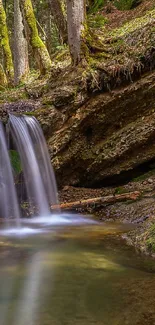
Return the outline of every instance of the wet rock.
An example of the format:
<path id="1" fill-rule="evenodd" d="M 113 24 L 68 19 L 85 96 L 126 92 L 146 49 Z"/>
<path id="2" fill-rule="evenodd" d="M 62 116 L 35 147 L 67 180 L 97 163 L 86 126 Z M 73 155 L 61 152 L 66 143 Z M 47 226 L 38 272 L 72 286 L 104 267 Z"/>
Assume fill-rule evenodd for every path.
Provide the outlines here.
<path id="1" fill-rule="evenodd" d="M 89 186 L 98 186 L 98 182 L 104 185 L 104 181 L 108 178 L 112 179 L 116 176 L 123 175 L 124 171 L 130 171 L 139 165 L 155 158 L 155 144 L 154 140 L 155 132 L 155 114 L 152 110 L 154 105 L 155 79 L 155 74 L 150 74 L 139 81 L 123 89 L 115 91 L 111 94 L 105 93 L 92 96 L 80 108 L 74 107 L 74 103 L 65 106 L 65 117 L 59 128 L 56 127 L 58 131 L 51 136 L 47 129 L 49 137 L 48 141 L 50 151 L 54 149 L 54 153 L 52 161 L 55 169 L 58 182 L 62 186 L 68 185 Z M 70 94 L 73 99 L 73 93 L 72 92 L 63 99 L 68 101 Z M 60 107 L 63 100 L 61 96 L 60 103 Z M 145 120 L 141 119 L 145 116 Z"/>

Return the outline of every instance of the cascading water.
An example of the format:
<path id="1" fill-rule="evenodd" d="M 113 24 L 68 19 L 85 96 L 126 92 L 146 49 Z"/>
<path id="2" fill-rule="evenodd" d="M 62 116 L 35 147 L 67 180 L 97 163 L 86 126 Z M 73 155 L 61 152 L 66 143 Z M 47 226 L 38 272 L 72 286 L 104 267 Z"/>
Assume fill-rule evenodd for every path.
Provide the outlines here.
<path id="1" fill-rule="evenodd" d="M 2 122 L 0 122 L 0 205 L 1 217 L 5 217 L 8 222 L 10 218 L 15 218 L 18 228 L 20 225 L 20 212 L 14 182 L 11 165 L 7 147 L 6 139 Z"/>
<path id="2" fill-rule="evenodd" d="M 51 166 L 50 160 L 46 144 L 42 131 L 37 120 L 33 117 L 29 117 L 25 116 L 19 117 L 12 115 L 10 115 L 9 123 L 9 127 L 14 140 L 16 145 L 21 159 L 24 175 L 29 201 L 32 207 L 34 206 L 37 207 L 38 212 L 39 216 L 50 216 L 50 204 L 58 204 L 57 194 L 57 190 L 55 178 L 53 170 Z"/>
<path id="3" fill-rule="evenodd" d="M 24 118 L 28 127 L 31 137 L 33 144 L 33 148 L 35 152 L 36 157 L 38 157 L 39 167 L 47 197 L 48 201 L 50 205 L 59 205 L 57 193 L 57 188 L 55 176 L 51 163 L 50 159 L 46 142 L 41 128 L 36 118 L 35 117 L 31 117 L 25 116 Z"/>
<path id="4" fill-rule="evenodd" d="M 59 206 L 57 195 L 57 189 L 55 177 L 51 164 L 45 139 L 43 133 L 37 120 L 33 117 L 22 116 L 18 117 L 11 114 L 9 120 L 8 129 L 13 139 L 13 141 L 19 153 L 25 180 L 29 202 L 32 208 L 34 207 L 35 215 L 36 211 L 39 217 L 26 220 L 20 218 L 20 211 L 15 187 L 13 177 L 11 165 L 6 142 L 5 134 L 2 123 L 0 123 L 0 209 L 2 217 L 4 216 L 8 220 L 15 218 L 16 220 L 16 224 L 11 226 L 6 230 L 0 231 L 0 234 L 5 235 L 31 235 L 47 230 L 44 228 L 40 228 L 36 229 L 22 226 L 23 222 L 38 224 L 51 225 L 55 226 L 60 225 L 79 225 L 84 223 L 91 224 L 97 223 L 90 219 L 81 217 L 74 214 L 60 214 L 60 209 L 58 208 L 55 214 L 51 214 L 50 206 L 53 205 Z"/>

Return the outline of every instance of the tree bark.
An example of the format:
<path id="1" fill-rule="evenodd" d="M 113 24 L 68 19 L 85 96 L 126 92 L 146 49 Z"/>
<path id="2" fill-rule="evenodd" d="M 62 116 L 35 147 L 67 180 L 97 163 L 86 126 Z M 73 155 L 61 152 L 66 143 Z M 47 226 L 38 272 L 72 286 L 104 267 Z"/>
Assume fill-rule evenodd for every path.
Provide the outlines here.
<path id="1" fill-rule="evenodd" d="M 4 55 L 5 65 L 5 70 L 8 81 L 11 82 L 13 81 L 14 70 L 13 66 L 12 55 L 9 42 L 8 31 L 6 21 L 6 16 L 2 1 L 3 0 L 0 0 L 0 46 L 2 47 Z"/>
<path id="2" fill-rule="evenodd" d="M 0 63 L 0 91 L 2 87 L 2 90 L 4 86 L 5 88 L 7 85 L 7 78 L 2 65 Z"/>
<path id="3" fill-rule="evenodd" d="M 22 12 L 24 12 L 25 18 L 25 19 L 27 23 L 29 34 L 29 40 L 36 59 L 37 65 L 41 73 L 41 74 L 45 74 L 50 71 L 51 65 L 51 60 L 47 49 L 44 43 L 41 39 L 38 32 L 36 21 L 31 0 L 22 0 L 22 4 L 23 8 Z"/>
<path id="4" fill-rule="evenodd" d="M 16 85 L 21 81 L 25 79 L 29 71 L 28 51 L 27 42 L 26 38 L 23 36 L 25 35 L 24 31 L 24 27 L 22 19 L 22 13 L 21 13 L 19 0 L 14 0 L 14 71 L 15 69 L 14 77 L 15 86 Z"/>
<path id="5" fill-rule="evenodd" d="M 134 191 L 136 192 L 132 192 L 115 195 L 109 195 L 109 196 L 93 198 L 85 200 L 78 201 L 66 203 L 60 204 L 60 208 L 63 209 L 71 209 L 80 208 L 93 205 L 100 205 L 102 206 L 104 204 L 113 204 L 120 201 L 133 200 L 137 200 L 140 196 L 140 192 L 138 191 Z M 53 206 L 50 208 L 54 209 L 58 208 L 58 206 Z"/>
<path id="6" fill-rule="evenodd" d="M 59 32 L 60 37 L 60 43 L 67 43 L 67 23 L 66 18 L 63 12 L 61 1 L 62 0 L 49 0 L 50 7 L 51 9 L 51 13 L 54 18 L 54 21 L 56 25 Z"/>
<path id="7" fill-rule="evenodd" d="M 67 0 L 67 15 L 68 35 L 68 42 L 70 50 L 70 52 L 73 64 L 76 65 L 81 61 L 83 56 L 82 43 L 82 32 L 84 31 L 85 15 L 85 1 L 83 0 Z"/>

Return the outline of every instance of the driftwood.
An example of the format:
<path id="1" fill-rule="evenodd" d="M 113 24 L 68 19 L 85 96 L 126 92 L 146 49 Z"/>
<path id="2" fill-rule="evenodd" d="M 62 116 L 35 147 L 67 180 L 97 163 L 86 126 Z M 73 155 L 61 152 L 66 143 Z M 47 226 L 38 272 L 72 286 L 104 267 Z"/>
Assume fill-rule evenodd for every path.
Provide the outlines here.
<path id="1" fill-rule="evenodd" d="M 114 203 L 121 201 L 132 200 L 136 200 L 140 197 L 141 193 L 138 191 L 134 191 L 136 192 L 132 192 L 115 195 L 108 195 L 110 196 L 92 198 L 84 200 L 76 201 L 75 202 L 63 203 L 58 206 L 62 209 L 72 209 L 86 207 L 94 205 L 115 204 Z M 53 211 L 59 207 L 56 205 L 51 207 Z"/>

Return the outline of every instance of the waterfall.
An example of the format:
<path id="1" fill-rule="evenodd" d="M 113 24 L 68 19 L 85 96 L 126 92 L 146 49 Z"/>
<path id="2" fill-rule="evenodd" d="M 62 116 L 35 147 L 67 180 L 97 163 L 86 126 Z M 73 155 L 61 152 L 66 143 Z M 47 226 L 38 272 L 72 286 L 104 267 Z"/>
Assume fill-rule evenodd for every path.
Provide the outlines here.
<path id="1" fill-rule="evenodd" d="M 20 224 L 20 213 L 19 206 L 17 198 L 12 171 L 12 169 L 9 156 L 7 147 L 6 138 L 2 122 L 0 122 L 0 213 L 1 213 L 0 217 L 5 217 L 7 221 L 10 218 L 16 218 L 17 225 L 19 226 Z"/>
<path id="2" fill-rule="evenodd" d="M 46 216 L 50 215 L 50 205 L 58 204 L 57 193 L 57 188 L 54 173 L 51 164 L 47 147 L 43 133 L 37 120 L 33 117 L 23 116 L 19 117 L 10 114 L 9 123 L 9 128 L 20 156 L 21 161 L 26 185 L 29 202 L 32 208 L 37 206 L 38 214 L 41 216 Z"/>

